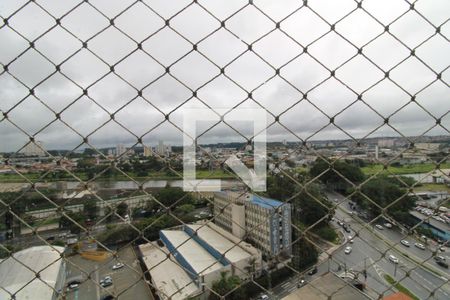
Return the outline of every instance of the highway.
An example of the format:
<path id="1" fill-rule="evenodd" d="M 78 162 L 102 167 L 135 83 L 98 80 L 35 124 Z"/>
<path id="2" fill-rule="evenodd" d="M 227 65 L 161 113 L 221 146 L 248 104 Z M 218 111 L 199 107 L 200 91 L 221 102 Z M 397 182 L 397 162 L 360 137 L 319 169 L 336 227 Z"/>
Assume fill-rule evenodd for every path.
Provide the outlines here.
<path id="1" fill-rule="evenodd" d="M 367 285 L 373 289 L 378 293 L 382 293 L 386 291 L 388 286 L 384 282 L 383 274 L 388 274 L 397 280 L 401 280 L 401 284 L 407 288 L 421 299 L 450 299 L 450 288 L 448 282 L 448 270 L 437 266 L 432 259 L 426 262 L 427 267 L 436 269 L 440 268 L 440 275 L 434 273 L 410 260 L 409 257 L 417 256 L 420 261 L 433 257 L 430 250 L 421 250 L 413 246 L 407 247 L 400 244 L 400 240 L 407 238 L 413 245 L 415 240 L 411 237 L 406 237 L 396 230 L 384 228 L 382 231 L 371 226 L 365 229 L 365 223 L 353 214 L 349 214 L 349 207 L 348 202 L 342 195 L 336 194 L 330 194 L 330 200 L 334 200 L 338 199 L 339 206 L 336 210 L 335 218 L 346 221 L 351 227 L 352 232 L 345 234 L 354 236 L 356 231 L 358 236 L 354 240 L 354 244 L 349 244 L 353 250 L 348 256 L 343 252 L 344 246 L 335 252 L 334 260 L 345 264 L 347 269 L 351 269 L 361 271 L 364 267 L 364 259 L 366 264 L 371 266 L 367 270 L 368 274 Z M 389 255 L 393 255 L 399 259 L 398 266 L 388 259 Z M 359 279 L 364 279 L 361 275 Z M 394 246 L 397 242 L 398 246 Z"/>
<path id="2" fill-rule="evenodd" d="M 335 220 L 331 223 L 336 229 L 342 231 L 346 238 L 346 242 L 335 251 L 331 259 L 327 259 L 318 265 L 318 271 L 314 276 L 305 275 L 304 279 L 309 282 L 327 272 L 335 272 L 341 276 L 348 275 L 352 272 L 358 274 L 358 279 L 366 284 L 368 288 L 365 292 L 374 299 L 379 295 L 386 295 L 396 292 L 384 278 L 385 273 L 399 281 L 405 287 L 421 299 L 432 299 L 445 300 L 450 299 L 450 290 L 448 270 L 440 267 L 433 262 L 431 249 L 420 250 L 414 246 L 415 239 L 411 237 L 406 237 L 396 229 L 376 229 L 373 224 L 366 228 L 367 223 L 359 218 L 354 214 L 350 214 L 350 210 L 348 202 L 343 195 L 331 193 L 327 195 L 332 203 L 339 203 L 335 213 Z M 271 291 L 271 299 L 281 299 L 296 289 L 300 281 L 300 276 L 295 276 L 274 287 Z M 350 226 L 351 232 L 346 232 L 338 224 L 336 219 L 343 220 Z M 401 239 L 406 239 L 411 243 L 411 247 L 406 247 L 400 244 Z M 426 269 L 410 259 L 411 257 L 420 262 L 429 259 L 425 264 Z M 389 260 L 389 255 L 394 255 L 400 262 L 395 264 Z M 352 246 L 351 254 L 344 254 L 345 246 Z M 367 272 L 367 278 L 364 277 L 362 272 L 365 268 Z M 353 237 L 353 244 L 348 241 L 349 235 Z M 448 251 L 439 255 L 448 256 Z M 431 268 L 433 272 L 426 268 Z"/>

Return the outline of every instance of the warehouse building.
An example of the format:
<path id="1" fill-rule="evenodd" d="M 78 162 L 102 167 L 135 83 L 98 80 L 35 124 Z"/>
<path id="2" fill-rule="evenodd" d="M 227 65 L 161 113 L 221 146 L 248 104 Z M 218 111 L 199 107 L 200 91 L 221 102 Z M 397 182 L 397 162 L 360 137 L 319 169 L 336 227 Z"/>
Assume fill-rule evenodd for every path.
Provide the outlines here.
<path id="1" fill-rule="evenodd" d="M 14 299 L 19 300 L 24 299 L 33 299 L 52 300 L 58 298 L 58 291 L 62 291 L 65 279 L 65 264 L 61 256 L 64 251 L 64 247 L 52 246 L 36 246 L 15 253 L 11 256 L 0 263 L 0 295 L 0 299 Z M 35 275 L 39 273 L 39 278 Z"/>
<path id="2" fill-rule="evenodd" d="M 269 259 L 282 254 L 289 258 L 292 251 L 291 246 L 292 241 L 291 214 L 291 204 L 253 194 L 233 192 L 232 191 L 214 193 L 214 209 L 215 223 L 240 239 L 246 238 L 252 245 L 261 250 L 264 255 Z"/>
<path id="3" fill-rule="evenodd" d="M 154 242 L 139 246 L 143 259 L 152 279 L 152 283 L 161 299 L 183 299 L 201 295 L 206 298 L 209 290 L 205 287 L 211 288 L 214 281 L 219 280 L 222 272 L 226 271 L 230 275 L 235 275 L 241 278 L 247 278 L 253 274 L 259 274 L 262 268 L 261 252 L 249 244 L 241 241 L 232 235 L 212 223 L 200 222 L 195 224 L 185 225 L 160 231 L 160 243 Z"/>

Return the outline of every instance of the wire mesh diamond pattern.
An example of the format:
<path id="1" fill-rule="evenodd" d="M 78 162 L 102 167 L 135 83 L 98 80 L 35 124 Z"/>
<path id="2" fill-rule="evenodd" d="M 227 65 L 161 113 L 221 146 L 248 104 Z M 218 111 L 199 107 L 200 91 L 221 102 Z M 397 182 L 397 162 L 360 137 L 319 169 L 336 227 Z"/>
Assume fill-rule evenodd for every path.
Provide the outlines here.
<path id="1" fill-rule="evenodd" d="M 382 299 L 400 291 L 413 299 L 450 299 L 448 252 L 450 193 L 449 4 L 444 1 L 409 0 L 269 1 L 138 0 L 134 1 L 75 0 L 69 1 L 26 0 L 0 3 L 0 143 L 0 239 L 0 299 L 17 299 L 223 299 Z M 226 162 L 235 154 L 250 168 L 255 164 L 256 133 L 250 133 L 248 124 L 233 121 L 232 115 L 239 109 L 263 109 L 267 114 L 267 191 L 255 192 Z M 183 126 L 184 109 L 210 109 L 217 118 L 203 123 L 197 137 L 190 137 L 196 148 L 196 176 L 202 181 L 221 179 L 223 191 L 183 191 L 183 140 L 188 134 Z"/>

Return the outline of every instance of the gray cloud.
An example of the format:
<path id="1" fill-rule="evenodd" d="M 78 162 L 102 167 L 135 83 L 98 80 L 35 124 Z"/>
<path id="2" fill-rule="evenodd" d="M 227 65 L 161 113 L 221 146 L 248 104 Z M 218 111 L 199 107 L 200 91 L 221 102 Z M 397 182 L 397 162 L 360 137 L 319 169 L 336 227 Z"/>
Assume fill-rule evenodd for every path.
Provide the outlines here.
<path id="1" fill-rule="evenodd" d="M 161 139 L 173 144 L 181 144 L 183 134 L 167 121 L 147 134 L 153 128 L 165 119 L 165 115 L 180 107 L 170 115 L 170 122 L 182 127 L 181 108 L 205 107 L 232 108 L 246 99 L 239 107 L 264 107 L 299 137 L 317 139 L 349 137 L 329 121 L 333 116 L 336 124 L 354 137 L 363 137 L 382 124 L 384 117 L 389 117 L 390 123 L 404 135 L 419 135 L 435 125 L 435 120 L 424 109 L 437 118 L 442 118 L 441 125 L 427 134 L 448 134 L 450 127 L 449 71 L 450 57 L 448 22 L 444 24 L 450 12 L 449 1 L 419 1 L 414 7 L 432 23 L 426 21 L 405 2 L 384 0 L 364 1 L 362 5 L 372 16 L 357 7 L 355 1 L 308 1 L 308 6 L 293 13 L 301 4 L 297 1 L 254 1 L 254 7 L 246 1 L 198 1 L 207 11 L 190 1 L 149 0 L 140 2 L 123 12 L 133 1 L 90 0 L 92 5 L 75 0 L 65 1 L 37 0 L 10 17 L 25 1 L 1 1 L 0 16 L 8 19 L 8 25 L 0 25 L 0 62 L 0 110 L 8 113 L 9 120 L 0 120 L 0 151 L 18 151 L 29 139 L 14 124 L 43 142 L 47 149 L 63 148 L 70 149 L 80 144 L 83 136 L 89 135 L 90 143 L 97 147 L 110 146 L 120 143 L 131 145 L 141 136 L 146 144 L 155 144 Z M 243 141 L 241 136 L 222 123 L 201 137 L 202 142 Z M 268 140 L 297 139 L 289 131 L 276 123 L 268 129 Z M 370 136 L 399 135 L 394 130 L 384 125 Z M 235 123 L 236 129 L 250 136 L 252 127 L 244 123 Z M 360 101 L 341 111 L 358 98 L 351 90 L 362 93 L 362 98 L 371 108 Z M 335 26 L 336 32 L 329 32 L 330 26 L 352 11 L 351 15 Z M 414 94 L 416 102 L 398 111 Z M 61 21 L 61 27 L 39 5 Z M 37 38 L 34 49 L 28 49 L 30 41 Z M 170 29 L 160 16 L 170 19 Z M 113 18 L 116 28 L 110 27 L 109 18 Z M 363 58 L 351 43 L 362 49 Z M 220 27 L 220 21 L 224 21 L 228 31 Z M 62 122 L 56 119 L 55 113 L 61 113 Z M 83 95 L 83 89 L 88 89 L 89 98 Z M 301 99 L 306 92 L 310 102 Z M 55 72 L 55 65 L 61 65 L 60 72 Z M 339 80 L 331 77 L 331 73 L 337 68 L 335 75 Z M 85 41 L 90 51 L 81 48 Z M 413 48 L 417 57 L 409 57 Z M 280 22 L 281 31 L 276 29 L 276 22 Z M 108 74 L 113 64 L 115 74 Z M 278 67 L 281 75 L 273 77 Z M 246 44 L 253 43 L 251 53 Z M 391 80 L 383 79 L 387 71 Z M 272 123 L 275 119 L 269 115 L 268 122 Z M 303 46 L 308 46 L 307 53 L 303 53 Z M 6 64 L 9 72 L 1 71 Z M 33 87 L 35 96 L 28 94 Z M 383 32 L 388 24 L 390 32 Z M 247 99 L 249 91 L 254 99 Z M 435 34 L 439 25 L 441 34 Z M 356 55 L 350 62 L 339 66 Z M 45 82 L 39 83 L 54 72 Z M 170 66 L 170 74 L 164 73 Z M 225 75 L 219 73 L 225 67 Z M 109 120 L 113 112 L 115 120 Z M 187 6 L 181 14 L 176 13 Z M 366 89 L 381 80 L 376 86 Z M 442 72 L 440 81 L 437 74 Z"/>

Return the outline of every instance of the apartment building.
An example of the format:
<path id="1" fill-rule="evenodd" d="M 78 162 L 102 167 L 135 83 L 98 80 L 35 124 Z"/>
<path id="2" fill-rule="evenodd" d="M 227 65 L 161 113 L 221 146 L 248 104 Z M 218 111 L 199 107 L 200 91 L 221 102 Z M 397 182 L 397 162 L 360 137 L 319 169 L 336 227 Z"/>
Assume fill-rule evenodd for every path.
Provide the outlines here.
<path id="1" fill-rule="evenodd" d="M 282 202 L 253 194 L 234 192 L 229 191 L 214 193 L 214 206 L 215 224 L 230 232 L 238 238 L 247 240 L 263 253 L 268 258 L 283 254 L 287 256 L 291 254 L 291 204 Z"/>

